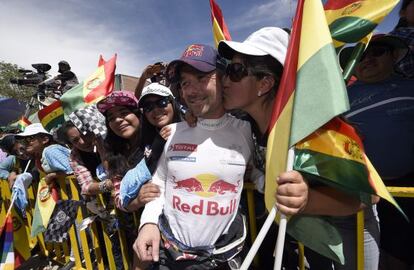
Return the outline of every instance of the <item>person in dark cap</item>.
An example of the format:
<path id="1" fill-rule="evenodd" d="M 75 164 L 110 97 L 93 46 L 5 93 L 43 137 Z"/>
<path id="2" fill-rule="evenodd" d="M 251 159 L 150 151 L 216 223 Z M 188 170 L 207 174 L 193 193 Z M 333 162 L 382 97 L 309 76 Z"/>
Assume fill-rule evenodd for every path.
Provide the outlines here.
<path id="1" fill-rule="evenodd" d="M 361 133 L 366 153 L 387 186 L 395 186 L 412 187 L 414 174 L 414 102 L 413 79 L 405 78 L 395 72 L 393 67 L 406 55 L 408 48 L 404 41 L 391 35 L 378 34 L 374 36 L 355 69 L 355 75 L 358 80 L 348 88 L 348 93 L 351 109 L 345 116 L 349 121 L 353 122 Z M 414 232 L 411 224 L 407 222 L 395 208 L 387 203 L 380 201 L 378 205 L 381 232 L 380 245 L 380 269 L 408 269 L 414 263 L 411 246 L 414 241 Z M 405 198 L 395 198 L 410 220 L 414 220 L 414 209 L 412 200 Z M 340 61 L 342 68 L 346 64 L 353 47 L 343 49 L 340 55 Z"/>
<path id="2" fill-rule="evenodd" d="M 26 151 L 25 146 L 21 142 L 17 141 L 14 134 L 9 134 L 4 136 L 0 140 L 0 148 L 8 154 L 7 158 L 0 163 L 0 179 L 7 179 L 9 182 L 9 186 L 12 187 L 16 178 L 18 174 L 22 173 L 22 171 L 25 167 L 27 163 L 30 158 Z"/>
<path id="3" fill-rule="evenodd" d="M 58 64 L 59 69 L 58 70 L 59 74 L 53 79 L 58 80 L 62 83 L 61 84 L 59 88 L 62 94 L 76 85 L 80 83 L 79 82 L 74 72 L 71 71 L 71 67 L 67 61 L 61 60 Z"/>

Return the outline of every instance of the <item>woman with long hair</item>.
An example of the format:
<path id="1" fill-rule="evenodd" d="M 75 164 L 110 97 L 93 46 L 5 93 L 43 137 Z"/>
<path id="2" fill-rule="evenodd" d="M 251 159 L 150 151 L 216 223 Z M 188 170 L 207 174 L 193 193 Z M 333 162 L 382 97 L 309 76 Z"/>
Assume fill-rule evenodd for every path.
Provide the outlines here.
<path id="1" fill-rule="evenodd" d="M 98 110 L 105 116 L 108 129 L 108 133 L 104 143 L 104 155 L 102 159 L 109 178 L 112 182 L 114 187 L 114 198 L 116 206 L 125 211 L 133 211 L 141 207 L 146 203 L 154 199 L 159 196 L 159 190 L 157 186 L 151 183 L 147 183 L 140 188 L 138 196 L 131 203 L 130 207 L 124 207 L 119 194 L 121 181 L 127 172 L 132 169 L 143 160 L 145 161 L 143 165 L 147 166 L 150 173 L 155 169 L 156 163 L 150 160 L 144 159 L 144 153 L 141 142 L 141 122 L 140 120 L 141 114 L 138 108 L 138 101 L 132 92 L 126 91 L 115 91 L 97 104 Z"/>

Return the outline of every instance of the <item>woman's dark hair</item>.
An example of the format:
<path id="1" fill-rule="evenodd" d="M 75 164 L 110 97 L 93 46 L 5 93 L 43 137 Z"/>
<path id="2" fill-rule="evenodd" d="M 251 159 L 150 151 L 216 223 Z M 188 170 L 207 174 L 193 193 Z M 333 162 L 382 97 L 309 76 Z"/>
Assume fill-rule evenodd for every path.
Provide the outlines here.
<path id="1" fill-rule="evenodd" d="M 107 130 L 108 130 L 107 136 L 104 141 L 105 155 L 104 160 L 108 161 L 108 172 L 111 177 L 118 175 L 123 176 L 127 171 L 129 169 L 136 166 L 136 165 L 142 158 L 138 152 L 142 152 L 141 148 L 140 150 L 141 143 L 136 146 L 130 145 L 130 141 L 115 134 L 109 126 L 108 118 L 105 112 Z M 129 110 L 137 116 L 141 120 L 141 116 L 140 112 L 138 108 L 124 106 Z M 141 137 L 141 126 L 137 136 Z"/>
<path id="2" fill-rule="evenodd" d="M 68 139 L 67 132 L 72 128 L 76 128 L 76 126 L 70 121 L 66 121 L 57 131 L 57 138 L 58 142 L 69 145 L 71 145 L 71 144 Z"/>
<path id="3" fill-rule="evenodd" d="M 271 76 L 274 78 L 275 82 L 271 90 L 266 94 L 268 97 L 264 102 L 272 102 L 276 96 L 280 81 L 283 71 L 283 65 L 278 61 L 270 55 L 260 56 L 256 56 L 242 55 L 242 60 L 249 70 L 256 78 L 261 79 L 267 76 Z"/>
<path id="4" fill-rule="evenodd" d="M 140 144 L 143 150 L 147 145 L 152 145 L 154 139 L 159 132 L 159 130 L 149 122 L 145 116 L 145 114 L 142 114 L 141 121 L 141 139 Z M 179 105 L 175 99 L 171 96 L 169 96 L 169 99 L 172 105 L 173 109 L 173 116 L 172 123 L 176 123 L 181 121 L 180 111 L 179 109 Z"/>

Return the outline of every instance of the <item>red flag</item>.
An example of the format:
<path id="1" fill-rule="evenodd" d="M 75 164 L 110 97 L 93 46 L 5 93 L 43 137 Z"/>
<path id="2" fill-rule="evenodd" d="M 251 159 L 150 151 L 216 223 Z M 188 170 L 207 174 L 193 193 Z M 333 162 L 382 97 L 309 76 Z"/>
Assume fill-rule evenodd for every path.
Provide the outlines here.
<path id="1" fill-rule="evenodd" d="M 211 14 L 212 26 L 213 34 L 216 46 L 216 48 L 220 40 L 231 40 L 231 37 L 226 24 L 223 17 L 221 9 L 215 1 L 216 0 L 210 0 Z"/>

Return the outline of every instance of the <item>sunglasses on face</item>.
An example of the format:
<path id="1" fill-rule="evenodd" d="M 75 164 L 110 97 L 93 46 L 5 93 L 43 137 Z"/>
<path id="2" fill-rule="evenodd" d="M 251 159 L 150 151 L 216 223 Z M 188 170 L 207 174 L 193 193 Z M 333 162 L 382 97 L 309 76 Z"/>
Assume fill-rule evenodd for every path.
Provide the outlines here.
<path id="1" fill-rule="evenodd" d="M 142 106 L 140 106 L 144 113 L 148 113 L 155 109 L 156 107 L 159 108 L 166 108 L 170 102 L 170 101 L 169 97 L 164 97 L 154 101 L 148 101 L 143 103 Z"/>
<path id="2" fill-rule="evenodd" d="M 361 58 L 362 61 L 366 56 L 374 57 L 379 57 L 390 51 L 390 49 L 386 47 L 377 46 L 369 48 L 366 52 L 364 52 Z"/>
<path id="3" fill-rule="evenodd" d="M 245 77 L 249 75 L 248 69 L 243 64 L 239 63 L 230 63 L 232 64 L 228 64 L 225 70 L 225 76 L 228 76 L 232 82 L 239 82 Z"/>
<path id="4" fill-rule="evenodd" d="M 22 137 L 22 141 L 26 143 L 30 143 L 31 142 L 37 138 L 39 138 L 35 135 L 31 135 L 29 136 L 25 136 L 23 139 Z"/>

